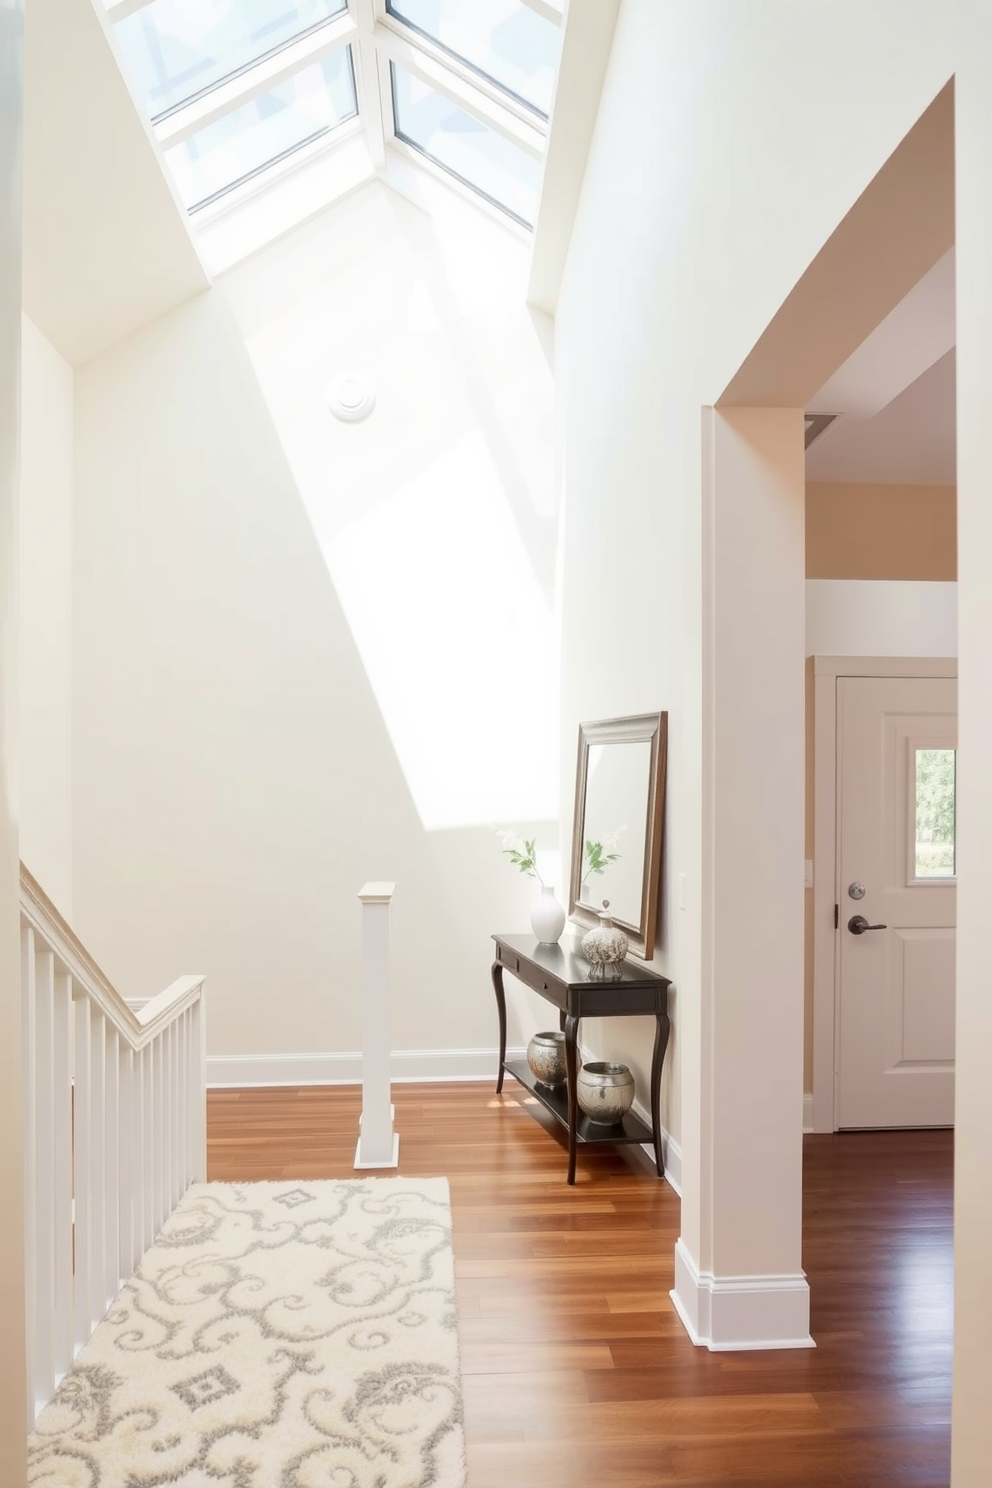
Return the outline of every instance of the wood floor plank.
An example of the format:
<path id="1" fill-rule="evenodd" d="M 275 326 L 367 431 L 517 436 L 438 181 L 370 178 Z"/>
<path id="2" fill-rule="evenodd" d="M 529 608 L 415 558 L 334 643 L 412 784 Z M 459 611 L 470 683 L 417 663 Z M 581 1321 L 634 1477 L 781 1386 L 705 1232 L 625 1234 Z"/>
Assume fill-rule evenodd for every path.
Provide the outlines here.
<path id="1" fill-rule="evenodd" d="M 714 1354 L 691 1346 L 671 1305 L 674 1245 L 680 1231 L 679 1200 L 668 1185 L 657 1181 L 638 1148 L 580 1151 L 577 1186 L 568 1189 L 560 1134 L 533 1120 L 516 1096 L 495 1098 L 489 1084 L 394 1087 L 402 1173 L 447 1176 L 451 1187 L 470 1488 L 761 1488 L 948 1488 L 952 1267 L 951 1224 L 953 1140 L 950 1132 L 860 1133 L 804 1139 L 804 1266 L 810 1281 L 814 1350 Z M 210 1092 L 208 1107 L 209 1174 L 219 1179 L 351 1177 L 361 1093 L 353 1087 Z"/>

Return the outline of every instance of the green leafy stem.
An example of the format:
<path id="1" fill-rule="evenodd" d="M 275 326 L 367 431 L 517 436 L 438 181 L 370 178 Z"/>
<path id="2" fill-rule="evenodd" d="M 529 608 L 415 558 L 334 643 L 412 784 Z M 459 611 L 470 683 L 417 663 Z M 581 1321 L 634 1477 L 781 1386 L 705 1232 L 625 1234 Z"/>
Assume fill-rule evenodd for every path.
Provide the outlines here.
<path id="1" fill-rule="evenodd" d="M 617 852 L 606 852 L 600 842 L 585 841 L 586 876 L 591 873 L 602 874 L 609 865 L 618 860 L 621 855 Z"/>
<path id="2" fill-rule="evenodd" d="M 544 882 L 538 870 L 536 862 L 536 839 L 523 842 L 523 850 L 517 847 L 511 847 L 503 849 L 503 853 L 510 857 L 512 863 L 518 867 L 519 871 L 535 878 L 544 887 Z"/>

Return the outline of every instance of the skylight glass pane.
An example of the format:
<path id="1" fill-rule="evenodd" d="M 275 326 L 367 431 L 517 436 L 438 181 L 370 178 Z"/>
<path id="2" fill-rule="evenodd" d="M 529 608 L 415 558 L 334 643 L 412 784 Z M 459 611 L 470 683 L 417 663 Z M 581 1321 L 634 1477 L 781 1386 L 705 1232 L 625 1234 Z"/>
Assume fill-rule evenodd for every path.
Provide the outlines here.
<path id="1" fill-rule="evenodd" d="M 533 226 L 536 216 L 542 170 L 542 163 L 401 67 L 391 64 L 395 129 L 398 136 L 527 226 Z"/>
<path id="2" fill-rule="evenodd" d="M 254 98 L 164 153 L 187 209 L 195 210 L 358 113 L 351 47 L 333 53 L 297 73 L 271 91 Z"/>
<path id="3" fill-rule="evenodd" d="M 545 117 L 549 114 L 561 43 L 561 28 L 516 0 L 406 0 L 387 0 L 387 11 L 407 23 Z"/>
<path id="4" fill-rule="evenodd" d="M 347 10 L 347 0 L 156 0 L 123 20 L 114 28 L 129 73 L 151 118 L 158 118 Z"/>

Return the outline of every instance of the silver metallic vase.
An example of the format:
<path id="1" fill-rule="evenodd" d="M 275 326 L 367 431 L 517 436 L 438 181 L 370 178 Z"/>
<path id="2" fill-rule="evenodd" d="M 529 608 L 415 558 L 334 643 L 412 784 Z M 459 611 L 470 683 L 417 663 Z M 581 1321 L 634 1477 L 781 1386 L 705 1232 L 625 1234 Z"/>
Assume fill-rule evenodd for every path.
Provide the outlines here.
<path id="1" fill-rule="evenodd" d="M 564 1033 L 559 1031 L 538 1032 L 530 1039 L 527 1049 L 527 1062 L 536 1079 L 550 1086 L 562 1085 L 566 1079 L 566 1066 L 564 1044 Z"/>
<path id="2" fill-rule="evenodd" d="M 611 1126 L 620 1122 L 633 1103 L 635 1083 L 629 1068 L 621 1063 L 607 1062 L 592 1062 L 582 1065 L 577 1078 L 576 1094 L 580 1109 L 594 1122 Z"/>

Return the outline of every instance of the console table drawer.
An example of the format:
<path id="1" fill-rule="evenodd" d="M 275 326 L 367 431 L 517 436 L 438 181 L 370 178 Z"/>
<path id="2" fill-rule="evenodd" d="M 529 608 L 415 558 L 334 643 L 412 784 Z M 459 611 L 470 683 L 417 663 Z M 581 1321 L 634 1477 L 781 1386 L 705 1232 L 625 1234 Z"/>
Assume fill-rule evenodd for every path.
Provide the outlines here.
<path id="1" fill-rule="evenodd" d="M 515 974 L 519 971 L 519 957 L 514 953 L 510 951 L 502 945 L 497 944 L 496 950 L 497 958 L 508 970 Z"/>

